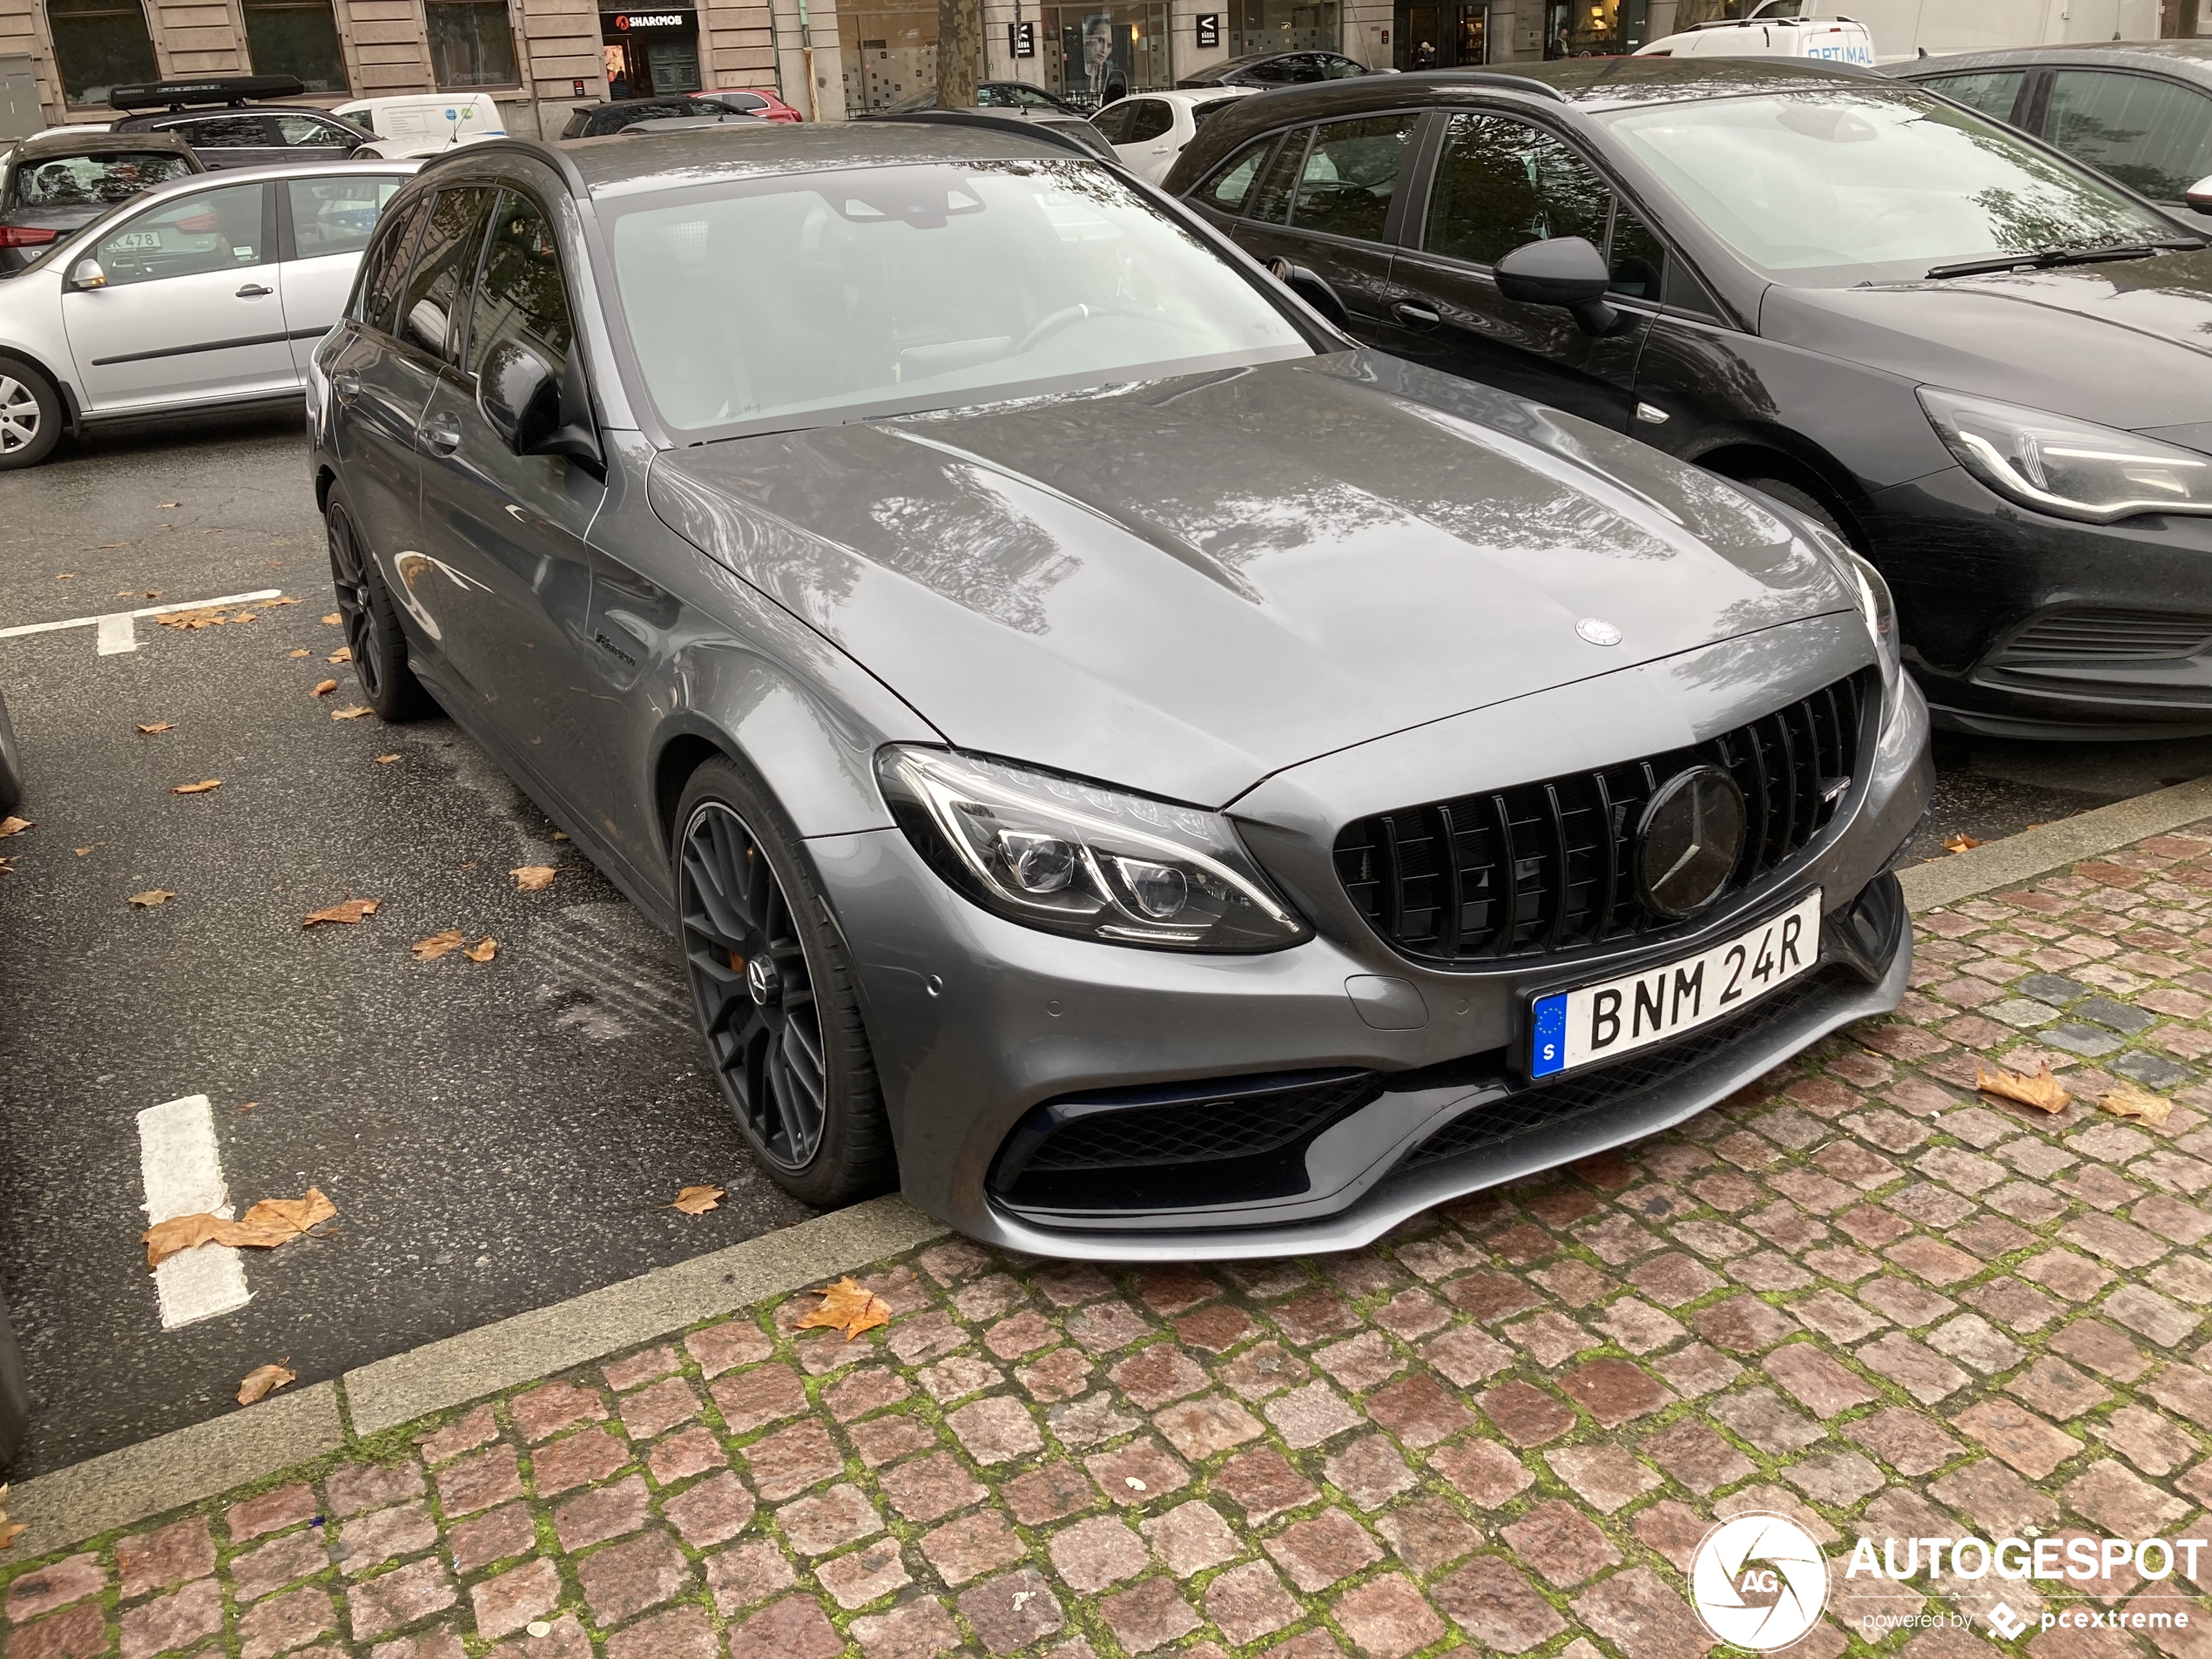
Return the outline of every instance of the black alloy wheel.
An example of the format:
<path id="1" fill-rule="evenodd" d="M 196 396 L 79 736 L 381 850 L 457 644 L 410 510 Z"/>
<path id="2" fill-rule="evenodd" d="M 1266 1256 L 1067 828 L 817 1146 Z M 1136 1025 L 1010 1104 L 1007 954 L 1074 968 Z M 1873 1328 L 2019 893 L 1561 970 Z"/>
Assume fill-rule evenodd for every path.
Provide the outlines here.
<path id="1" fill-rule="evenodd" d="M 745 1136 L 779 1185 L 806 1202 L 824 1205 L 847 1203 L 887 1186 L 894 1169 L 887 1130 L 842 943 L 814 918 L 821 905 L 785 840 L 772 847 L 752 826 L 772 823 L 749 780 L 727 761 L 704 765 L 685 791 L 676 853 L 682 943 L 695 1011 L 723 1090 Z"/>
<path id="2" fill-rule="evenodd" d="M 382 721 L 397 723 L 419 718 L 431 711 L 431 700 L 408 664 L 407 648 L 392 599 L 343 502 L 333 496 L 326 513 L 331 575 L 352 666 L 364 697 Z"/>

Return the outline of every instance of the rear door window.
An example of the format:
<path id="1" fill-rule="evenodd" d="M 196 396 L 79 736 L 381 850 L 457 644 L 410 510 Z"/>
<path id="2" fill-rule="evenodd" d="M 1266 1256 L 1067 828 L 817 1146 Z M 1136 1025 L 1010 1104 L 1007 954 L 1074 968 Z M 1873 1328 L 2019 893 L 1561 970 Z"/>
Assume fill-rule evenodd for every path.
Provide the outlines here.
<path id="1" fill-rule="evenodd" d="M 1193 199 L 1229 213 L 1240 213 L 1251 194 L 1257 177 L 1276 140 L 1276 135 L 1270 134 L 1246 145 L 1224 162 L 1193 195 Z"/>
<path id="2" fill-rule="evenodd" d="M 1175 125 L 1171 107 L 1162 99 L 1142 98 L 1130 101 L 1134 112 L 1129 118 L 1128 138 L 1123 141 L 1133 144 L 1146 142 L 1168 133 Z"/>
<path id="3" fill-rule="evenodd" d="M 1249 199 L 1247 216 L 1252 219 L 1279 224 L 1284 220 L 1294 186 L 1300 175 L 1312 128 L 1300 128 L 1288 133 Z"/>
<path id="4" fill-rule="evenodd" d="M 2182 199 L 2191 185 L 2212 172 L 2212 98 L 2179 84 L 2144 75 L 2100 71 L 2060 70 L 2054 73 L 2048 104 L 2047 131 L 2052 143 L 2145 196 L 2170 202 Z"/>
<path id="5" fill-rule="evenodd" d="M 400 211 L 398 219 L 387 219 L 384 231 L 365 257 L 356 287 L 356 302 L 352 314 L 365 325 L 387 334 L 393 332 L 394 315 L 409 266 L 408 258 L 426 207 L 426 199 L 418 198 Z"/>
<path id="6" fill-rule="evenodd" d="M 398 338 L 428 354 L 451 361 L 457 357 L 458 309 L 468 296 L 493 192 L 487 186 L 464 186 L 439 192 L 418 241 L 398 316 Z"/>
<path id="7" fill-rule="evenodd" d="M 1376 242 L 1381 241 L 1417 113 L 1404 113 L 1331 123 L 1317 127 L 1298 177 L 1290 221 L 1294 228 Z"/>
<path id="8" fill-rule="evenodd" d="M 1133 141 L 1130 135 L 1131 126 L 1139 108 L 1135 103 L 1124 101 L 1109 105 L 1092 118 L 1093 125 L 1107 139 L 1109 144 L 1117 145 Z"/>

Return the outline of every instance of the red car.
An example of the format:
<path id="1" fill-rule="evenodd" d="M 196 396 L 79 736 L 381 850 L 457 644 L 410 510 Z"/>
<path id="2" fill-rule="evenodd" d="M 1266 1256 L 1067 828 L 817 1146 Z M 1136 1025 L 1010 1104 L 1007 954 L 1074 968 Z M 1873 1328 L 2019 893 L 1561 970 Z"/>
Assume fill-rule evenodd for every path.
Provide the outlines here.
<path id="1" fill-rule="evenodd" d="M 741 89 L 711 89 L 705 92 L 690 96 L 713 98 L 728 105 L 732 109 L 755 115 L 770 121 L 798 124 L 805 118 L 800 111 L 786 102 L 774 91 L 756 88 Z"/>

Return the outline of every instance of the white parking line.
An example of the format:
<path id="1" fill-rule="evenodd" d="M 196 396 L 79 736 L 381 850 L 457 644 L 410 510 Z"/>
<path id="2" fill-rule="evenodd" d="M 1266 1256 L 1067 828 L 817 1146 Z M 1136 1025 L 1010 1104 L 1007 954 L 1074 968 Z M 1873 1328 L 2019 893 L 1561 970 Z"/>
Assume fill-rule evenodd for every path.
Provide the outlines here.
<path id="1" fill-rule="evenodd" d="M 135 619 L 189 610 L 254 604 L 280 597 L 282 589 L 272 589 L 236 595 L 165 604 L 45 623 L 0 628 L 0 640 L 92 626 L 97 630 L 96 654 L 105 656 L 135 651 L 138 647 L 135 634 Z"/>
<path id="2" fill-rule="evenodd" d="M 212 1213 L 229 1218 L 233 1213 L 222 1173 L 211 1103 L 207 1096 L 195 1094 L 143 1109 L 138 1116 L 148 1224 L 185 1215 Z M 239 1249 L 209 1243 L 169 1257 L 153 1271 L 165 1329 L 172 1329 L 241 1308 L 251 1298 Z"/>

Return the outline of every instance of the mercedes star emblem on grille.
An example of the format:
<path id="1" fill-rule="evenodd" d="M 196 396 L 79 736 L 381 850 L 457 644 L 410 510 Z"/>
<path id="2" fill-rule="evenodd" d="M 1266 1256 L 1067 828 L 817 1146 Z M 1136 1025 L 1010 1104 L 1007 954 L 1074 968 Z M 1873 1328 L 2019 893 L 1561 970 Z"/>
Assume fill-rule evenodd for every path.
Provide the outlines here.
<path id="1" fill-rule="evenodd" d="M 1676 773 L 1656 792 L 1644 814 L 1636 840 L 1635 872 L 1643 901 L 1655 913 L 1673 921 L 1689 917 L 1710 905 L 1725 888 L 1742 852 L 1747 824 L 1745 798 L 1734 779 L 1718 766 L 1701 764 Z"/>

